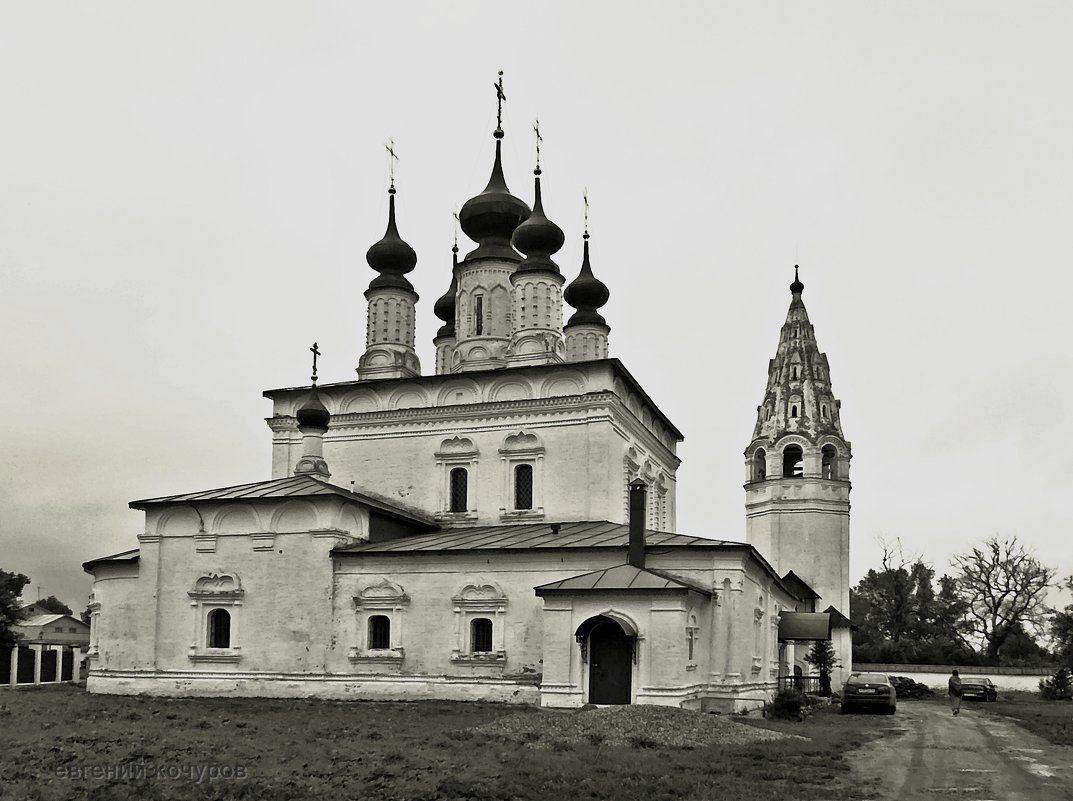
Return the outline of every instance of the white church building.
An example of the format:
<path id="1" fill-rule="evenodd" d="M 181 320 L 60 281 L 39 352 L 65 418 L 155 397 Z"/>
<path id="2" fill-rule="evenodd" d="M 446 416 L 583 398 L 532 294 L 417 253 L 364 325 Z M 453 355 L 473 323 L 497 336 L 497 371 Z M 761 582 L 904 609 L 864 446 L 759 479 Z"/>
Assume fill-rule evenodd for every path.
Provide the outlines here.
<path id="1" fill-rule="evenodd" d="M 146 518 L 136 549 L 85 563 L 93 578 L 89 689 L 98 693 L 394 699 L 474 699 L 575 707 L 587 704 L 653 703 L 721 711 L 744 709 L 769 698 L 780 677 L 811 672 L 802 659 L 810 639 L 832 637 L 842 666 L 835 683 L 851 668 L 849 609 L 849 444 L 842 435 L 827 359 L 819 352 L 796 274 L 788 313 L 745 457 L 745 542 L 713 539 L 714 531 L 676 532 L 677 445 L 684 437 L 607 346 L 610 328 L 600 312 L 610 293 L 591 268 L 587 230 L 580 273 L 568 284 L 554 258 L 565 236 L 543 211 L 538 167 L 532 208 L 508 191 L 501 163 L 502 128 L 496 127 L 496 157 L 487 187 L 462 207 L 459 224 L 477 246 L 454 264 L 447 292 L 437 300 L 436 373 L 423 375 L 415 349 L 415 292 L 407 277 L 418 257 L 397 231 L 394 185 L 389 191 L 387 233 L 369 249 L 367 348 L 358 359 L 357 380 L 317 386 L 315 354 L 312 385 L 271 390 L 272 479 L 131 502 Z"/>

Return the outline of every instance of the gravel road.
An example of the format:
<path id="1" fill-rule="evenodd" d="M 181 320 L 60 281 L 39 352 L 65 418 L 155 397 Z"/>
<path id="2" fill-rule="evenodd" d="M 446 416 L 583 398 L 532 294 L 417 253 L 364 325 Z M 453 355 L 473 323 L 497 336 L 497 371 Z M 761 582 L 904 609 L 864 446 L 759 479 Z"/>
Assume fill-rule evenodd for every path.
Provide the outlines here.
<path id="1" fill-rule="evenodd" d="M 875 801 L 956 798 L 960 801 L 1070 801 L 1073 797 L 1073 748 L 1056 746 L 1020 728 L 1011 720 L 982 713 L 967 704 L 955 718 L 947 707 L 928 703 L 901 702 L 892 724 L 898 735 L 877 740 L 848 755 L 855 777 L 865 787 L 865 780 L 879 780 L 882 789 Z"/>

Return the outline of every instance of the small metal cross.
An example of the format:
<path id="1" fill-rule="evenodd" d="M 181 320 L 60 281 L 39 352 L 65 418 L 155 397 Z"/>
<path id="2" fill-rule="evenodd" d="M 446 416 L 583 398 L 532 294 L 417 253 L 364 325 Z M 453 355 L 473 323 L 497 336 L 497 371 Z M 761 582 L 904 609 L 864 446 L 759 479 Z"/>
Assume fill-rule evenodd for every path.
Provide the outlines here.
<path id="1" fill-rule="evenodd" d="M 589 203 L 587 189 L 586 187 L 583 191 L 584 213 L 584 237 L 588 238 L 589 234 L 588 230 L 589 208 Z"/>
<path id="2" fill-rule="evenodd" d="M 317 358 L 320 354 L 318 345 L 315 341 L 313 345 L 309 350 L 313 353 L 313 367 L 311 379 L 314 384 L 317 380 Z"/>
<path id="3" fill-rule="evenodd" d="M 497 95 L 497 128 L 502 128 L 502 111 L 503 103 L 506 99 L 506 97 L 503 86 L 503 72 L 501 69 L 498 73 L 498 82 L 494 84 Z"/>
<path id="4" fill-rule="evenodd" d="M 389 163 L 390 185 L 394 190 L 395 171 L 397 161 L 400 159 L 394 149 L 394 143 L 392 137 L 385 146 L 385 148 L 389 155 Z"/>
<path id="5" fill-rule="evenodd" d="M 536 167 L 539 171 L 540 165 L 540 150 L 542 139 L 540 131 L 539 119 L 535 119 L 533 129 L 535 133 L 536 147 Z"/>

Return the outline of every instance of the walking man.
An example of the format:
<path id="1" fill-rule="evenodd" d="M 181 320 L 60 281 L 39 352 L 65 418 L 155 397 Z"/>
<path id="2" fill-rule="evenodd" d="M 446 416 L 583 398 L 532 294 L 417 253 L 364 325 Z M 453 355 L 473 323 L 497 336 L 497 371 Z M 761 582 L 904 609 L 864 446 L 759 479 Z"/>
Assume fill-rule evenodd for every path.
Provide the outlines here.
<path id="1" fill-rule="evenodd" d="M 962 687 L 958 669 L 954 669 L 948 683 L 948 692 L 953 715 L 956 716 L 959 714 L 962 697 Z"/>

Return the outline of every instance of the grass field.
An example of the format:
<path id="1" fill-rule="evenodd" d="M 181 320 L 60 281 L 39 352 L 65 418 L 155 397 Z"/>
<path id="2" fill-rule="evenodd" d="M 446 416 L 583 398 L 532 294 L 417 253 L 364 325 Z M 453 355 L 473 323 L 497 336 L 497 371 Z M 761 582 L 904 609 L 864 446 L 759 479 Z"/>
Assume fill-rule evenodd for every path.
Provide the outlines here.
<path id="1" fill-rule="evenodd" d="M 1014 719 L 1019 725 L 1037 735 L 1059 745 L 1073 746 L 1073 701 L 1043 701 L 1036 693 L 1020 692 L 1000 693 L 999 701 L 992 703 L 975 703 L 972 708 L 979 708 L 984 712 L 1006 716 Z"/>
<path id="2" fill-rule="evenodd" d="M 5 801 L 77 799 L 140 801 L 171 799 L 494 799 L 740 799 L 744 801 L 869 798 L 871 787 L 850 787 L 845 751 L 887 732 L 891 719 L 875 715 L 846 717 L 824 711 L 799 724 L 745 718 L 747 724 L 807 737 L 751 744 L 676 748 L 659 746 L 642 737 L 628 747 L 609 746 L 598 736 L 581 743 L 517 742 L 474 730 L 507 715 L 552 716 L 593 714 L 588 712 L 556 712 L 489 704 L 433 702 L 408 703 L 303 701 L 259 699 L 168 699 L 90 695 L 75 686 L 0 692 L 0 795 Z"/>

